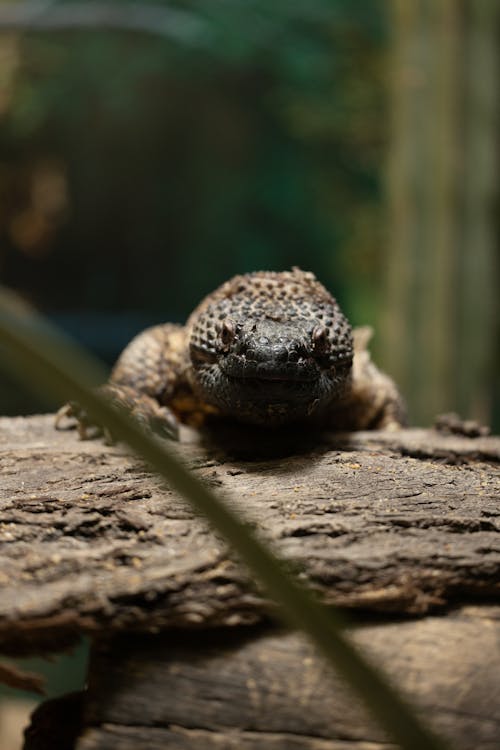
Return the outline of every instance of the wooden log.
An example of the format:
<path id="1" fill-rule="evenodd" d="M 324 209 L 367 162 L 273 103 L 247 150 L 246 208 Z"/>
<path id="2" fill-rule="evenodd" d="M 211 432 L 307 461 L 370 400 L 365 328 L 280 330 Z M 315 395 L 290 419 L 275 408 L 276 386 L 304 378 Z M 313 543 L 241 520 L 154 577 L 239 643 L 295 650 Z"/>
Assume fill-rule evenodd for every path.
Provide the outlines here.
<path id="1" fill-rule="evenodd" d="M 213 630 L 196 633 L 165 633 L 155 636 L 119 636 L 96 644 L 93 650 L 83 724 L 75 750 L 157 750 L 232 749 L 255 750 L 262 748 L 305 750 L 382 750 L 390 745 L 342 681 L 334 675 L 303 636 L 266 627 Z M 456 750 L 492 750 L 500 744 L 500 606 L 466 606 L 439 617 L 359 624 L 351 629 L 354 640 L 387 673 L 433 727 L 445 737 Z M 69 707 L 65 699 L 53 726 L 64 726 Z"/>
<path id="2" fill-rule="evenodd" d="M 95 640 L 86 694 L 49 702 L 36 711 L 26 737 L 25 750 L 46 750 L 58 744 L 66 750 L 233 748 L 380 750 L 388 744 L 346 687 L 327 670 L 302 636 L 275 629 L 273 607 L 227 547 L 187 505 L 123 447 L 79 441 L 74 433 L 55 433 L 50 416 L 0 420 L 0 650 L 10 655 L 58 651 L 86 632 Z M 461 750 L 491 750 L 500 743 L 499 605 L 491 603 L 500 590 L 499 438 L 447 435 L 431 430 L 316 435 L 237 433 L 228 429 L 208 438 L 185 431 L 175 450 L 199 476 L 216 487 L 317 592 L 322 601 L 347 607 L 357 619 L 353 637 L 382 665 L 426 717 Z"/>
<path id="3" fill-rule="evenodd" d="M 188 433 L 176 450 L 199 476 L 212 484 L 242 510 L 261 536 L 270 542 L 316 590 L 324 602 L 366 610 L 413 615 L 472 598 L 489 599 L 500 591 L 499 478 L 500 438 L 469 438 L 426 430 L 404 430 L 398 433 L 365 433 L 311 436 L 304 445 L 296 444 L 296 437 L 276 434 L 266 442 L 246 433 L 247 446 L 232 440 L 232 456 L 217 443 L 197 443 Z M 224 544 L 189 507 L 122 446 L 108 447 L 98 441 L 80 442 L 74 433 L 55 433 L 49 416 L 0 420 L 0 652 L 26 654 L 62 649 L 82 632 L 110 634 L 121 630 L 154 632 L 167 627 L 198 628 L 253 624 L 272 614 L 274 610 Z"/>

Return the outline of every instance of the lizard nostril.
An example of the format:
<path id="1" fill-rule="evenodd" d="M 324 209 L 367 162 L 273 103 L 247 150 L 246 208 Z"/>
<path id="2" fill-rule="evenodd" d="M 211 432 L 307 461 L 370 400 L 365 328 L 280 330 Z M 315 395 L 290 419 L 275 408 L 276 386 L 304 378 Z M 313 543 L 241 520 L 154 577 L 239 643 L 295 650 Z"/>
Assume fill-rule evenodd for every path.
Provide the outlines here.
<path id="1" fill-rule="evenodd" d="M 286 347 L 282 346 L 276 346 L 274 352 L 274 356 L 276 361 L 282 363 L 288 361 L 289 357 L 289 352 Z"/>

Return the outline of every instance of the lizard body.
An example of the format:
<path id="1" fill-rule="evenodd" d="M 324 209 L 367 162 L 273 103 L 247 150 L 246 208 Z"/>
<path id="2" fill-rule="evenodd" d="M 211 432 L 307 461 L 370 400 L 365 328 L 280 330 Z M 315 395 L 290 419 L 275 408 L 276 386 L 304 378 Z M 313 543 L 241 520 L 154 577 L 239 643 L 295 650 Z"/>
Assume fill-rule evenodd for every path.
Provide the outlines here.
<path id="1" fill-rule="evenodd" d="M 369 329 L 353 330 L 336 301 L 313 274 L 295 268 L 286 272 L 258 272 L 234 277 L 205 298 L 192 313 L 185 326 L 166 324 L 153 327 L 139 334 L 125 349 L 112 371 L 109 384 L 102 389 L 147 425 L 173 432 L 179 421 L 201 426 L 209 417 L 226 416 L 241 422 L 272 426 L 290 423 L 313 422 L 336 429 L 394 428 L 402 423 L 404 411 L 400 396 L 392 380 L 374 366 L 368 352 Z M 66 409 L 65 414 L 74 414 L 85 427 L 85 419 L 74 405 Z"/>

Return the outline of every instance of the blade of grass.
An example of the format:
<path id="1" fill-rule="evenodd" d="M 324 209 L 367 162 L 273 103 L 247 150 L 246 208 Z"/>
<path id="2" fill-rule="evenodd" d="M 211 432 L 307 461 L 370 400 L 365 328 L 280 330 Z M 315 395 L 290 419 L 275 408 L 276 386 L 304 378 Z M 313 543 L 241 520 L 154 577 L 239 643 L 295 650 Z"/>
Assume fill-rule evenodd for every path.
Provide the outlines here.
<path id="1" fill-rule="evenodd" d="M 234 548 L 270 595 L 282 607 L 278 614 L 291 625 L 306 632 L 324 657 L 357 692 L 387 734 L 404 750 L 445 750 L 446 744 L 425 726 L 406 702 L 381 673 L 362 657 L 358 650 L 343 633 L 345 623 L 338 613 L 319 604 L 306 589 L 299 586 L 284 570 L 284 564 L 263 545 L 249 529 L 247 524 L 176 459 L 166 442 L 148 434 L 128 416 L 114 408 L 90 389 L 100 371 L 93 360 L 73 345 L 67 344 L 36 317 L 12 313 L 12 308 L 0 298 L 0 342 L 10 356 L 4 363 L 25 381 L 60 395 L 61 399 L 76 399 L 98 423 L 106 425 L 115 436 L 128 444 L 194 506 Z"/>

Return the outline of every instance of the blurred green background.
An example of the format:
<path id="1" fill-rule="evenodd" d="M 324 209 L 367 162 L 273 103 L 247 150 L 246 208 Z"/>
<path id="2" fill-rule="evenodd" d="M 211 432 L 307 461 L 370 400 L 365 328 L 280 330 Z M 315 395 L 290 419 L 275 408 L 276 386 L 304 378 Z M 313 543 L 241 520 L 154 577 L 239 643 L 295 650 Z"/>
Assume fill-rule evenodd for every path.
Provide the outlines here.
<path id="1" fill-rule="evenodd" d="M 258 269 L 283 270 L 295 264 L 313 271 L 333 291 L 354 323 L 375 325 L 375 358 L 401 383 L 413 423 L 429 424 L 437 413 L 451 409 L 498 425 L 496 286 L 498 235 L 496 176 L 499 125 L 497 94 L 499 15 L 495 0 L 392 0 L 306 0 L 266 2 L 262 0 L 191 0 L 134 4 L 121 2 L 14 2 L 0 7 L 0 279 L 111 364 L 131 336 L 147 324 L 166 320 L 183 321 L 200 298 L 233 274 Z M 40 403 L 2 375 L 0 413 L 11 415 L 54 408 L 56 404 Z"/>
<path id="2" fill-rule="evenodd" d="M 12 2 L 0 3 L 0 283 L 12 289 L 110 364 L 132 336 L 146 325 L 166 320 L 183 321 L 200 298 L 233 274 L 260 269 L 284 270 L 295 264 L 313 271 L 332 290 L 354 324 L 374 325 L 376 360 L 397 379 L 408 402 L 411 422 L 429 425 L 437 413 L 452 409 L 500 428 L 500 391 L 498 379 L 499 81 L 500 2 L 493 0 L 178 0 L 170 2 Z M 0 373 L 0 414 L 12 415 L 57 408 L 58 404 L 40 401 Z M 81 685 L 85 648 L 52 672 L 49 695 Z"/>

